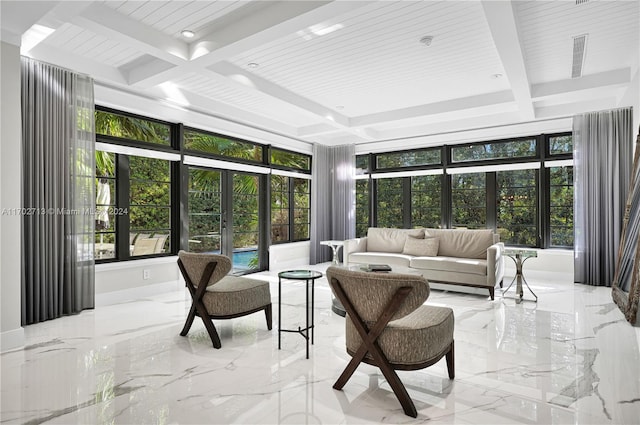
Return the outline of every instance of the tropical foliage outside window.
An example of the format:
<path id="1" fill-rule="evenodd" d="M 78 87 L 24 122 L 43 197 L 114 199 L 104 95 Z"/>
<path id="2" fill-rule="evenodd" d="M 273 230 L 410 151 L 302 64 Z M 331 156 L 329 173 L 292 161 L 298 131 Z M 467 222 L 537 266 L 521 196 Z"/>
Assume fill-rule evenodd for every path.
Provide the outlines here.
<path id="1" fill-rule="evenodd" d="M 451 148 L 451 154 L 452 162 L 462 162 L 514 158 L 521 158 L 534 157 L 536 154 L 536 138 L 531 139 L 501 142 L 465 145 L 459 146 L 455 146 Z"/>
<path id="2" fill-rule="evenodd" d="M 573 227 L 574 223 L 573 206 L 573 193 L 574 189 L 573 170 L 573 166 L 567 166 L 563 167 L 552 167 L 549 169 L 550 179 L 550 211 L 549 215 L 550 227 L 551 246 L 573 246 L 574 240 L 574 236 Z"/>
<path id="3" fill-rule="evenodd" d="M 271 237 L 272 243 L 306 240 L 310 238 L 310 180 L 277 175 L 271 175 Z"/>
<path id="4" fill-rule="evenodd" d="M 452 206 L 452 226 L 455 228 L 467 228 L 472 229 L 485 228 L 487 216 L 486 213 L 486 173 L 467 173 L 465 174 L 457 174 L 452 176 L 451 190 Z"/>
<path id="5" fill-rule="evenodd" d="M 145 119 L 128 116 L 106 111 L 95 110 L 95 124 L 96 134 L 117 137 L 123 139 L 131 140 L 169 146 L 171 145 L 170 130 L 169 125 Z"/>
<path id="6" fill-rule="evenodd" d="M 497 190 L 497 230 L 500 235 L 500 240 L 506 244 L 513 245 L 536 246 L 538 242 L 538 214 L 537 177 L 539 170 L 532 169 L 530 170 L 521 170 L 499 171 L 496 176 Z"/>
<path id="7" fill-rule="evenodd" d="M 307 172 L 311 170 L 311 156 L 303 154 L 280 149 L 275 148 L 271 148 L 270 161 L 271 165 L 279 166 L 283 168 L 299 170 Z"/>
<path id="8" fill-rule="evenodd" d="M 403 228 L 403 220 L 404 207 L 403 198 L 403 178 L 385 178 L 377 180 L 377 188 L 376 195 L 377 203 L 376 207 L 377 215 L 377 227 L 382 227 Z"/>
<path id="9" fill-rule="evenodd" d="M 101 151 L 96 151 L 96 196 L 95 253 L 95 259 L 106 259 L 115 257 L 115 245 L 116 241 L 115 220 L 116 181 L 115 168 L 115 154 Z"/>
<path id="10" fill-rule="evenodd" d="M 237 159 L 242 159 L 260 163 L 262 162 L 262 156 L 263 148 L 257 144 L 245 141 L 229 138 L 222 136 L 189 129 L 184 129 L 184 147 L 189 150 Z"/>
<path id="11" fill-rule="evenodd" d="M 551 155 L 564 154 L 568 154 L 572 153 L 573 149 L 573 143 L 571 135 L 565 135 L 563 136 L 554 136 L 549 138 L 549 150 Z"/>
<path id="12" fill-rule="evenodd" d="M 130 204 L 129 211 L 131 236 L 135 236 L 133 242 L 132 256 L 145 255 L 169 252 L 171 227 L 171 184 L 170 161 L 136 156 L 130 156 Z M 155 242 L 154 248 L 150 246 Z"/>
<path id="13" fill-rule="evenodd" d="M 221 232 L 221 214 L 222 210 L 221 203 L 222 196 L 221 175 L 219 171 L 189 167 L 188 206 L 189 228 L 189 252 L 220 252 Z"/>
<path id="14" fill-rule="evenodd" d="M 429 165 L 436 165 L 441 163 L 441 149 L 428 149 L 426 150 L 418 150 L 399 152 L 380 154 L 376 156 L 376 169 L 384 169 L 405 167 Z"/>
<path id="15" fill-rule="evenodd" d="M 367 235 L 370 219 L 370 207 L 369 209 L 370 201 L 369 180 L 356 180 L 355 184 L 356 190 L 356 204 L 355 208 L 356 222 L 356 237 L 363 237 Z"/>
<path id="16" fill-rule="evenodd" d="M 441 227 L 441 186 L 442 175 L 428 175 L 424 176 L 417 176 L 411 177 L 411 223 L 412 227 L 423 227 L 436 228 Z"/>

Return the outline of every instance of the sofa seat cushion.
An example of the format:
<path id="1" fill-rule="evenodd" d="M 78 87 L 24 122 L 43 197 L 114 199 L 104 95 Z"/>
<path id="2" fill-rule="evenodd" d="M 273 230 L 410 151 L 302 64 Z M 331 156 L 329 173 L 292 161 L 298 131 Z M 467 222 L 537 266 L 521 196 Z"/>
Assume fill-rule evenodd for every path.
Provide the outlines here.
<path id="1" fill-rule="evenodd" d="M 493 230 L 489 229 L 477 229 L 473 230 L 467 229 L 430 229 L 425 229 L 425 237 L 435 237 L 439 238 L 439 242 L 438 255 L 453 257 L 487 259 L 487 249 L 494 243 Z"/>
<path id="2" fill-rule="evenodd" d="M 461 258 L 455 257 L 438 256 L 436 257 L 414 257 L 410 259 L 410 268 L 444 271 L 474 274 L 486 276 L 487 272 L 487 261 L 480 259 Z"/>
<path id="3" fill-rule="evenodd" d="M 358 252 L 356 253 L 351 253 L 348 258 L 349 263 L 368 264 L 386 264 L 392 266 L 409 267 L 412 256 L 396 253 L 370 252 Z"/>
<path id="4" fill-rule="evenodd" d="M 454 326 L 454 317 L 453 312 L 450 308 L 427 305 L 422 305 L 410 314 L 397 320 L 390 322 L 377 341 L 388 360 L 393 364 L 404 365 L 418 365 L 439 357 L 448 350 L 453 340 Z M 346 340 L 347 350 L 352 356 L 357 351 L 362 342 L 361 338 L 349 316 L 347 314 L 346 327 Z M 366 357 L 371 360 L 371 354 L 367 353 Z M 424 341 L 430 342 L 426 345 Z"/>
<path id="5" fill-rule="evenodd" d="M 424 229 L 405 229 L 383 228 L 369 228 L 367 236 L 367 251 L 372 252 L 402 253 L 407 237 L 410 236 L 417 238 L 424 238 Z"/>

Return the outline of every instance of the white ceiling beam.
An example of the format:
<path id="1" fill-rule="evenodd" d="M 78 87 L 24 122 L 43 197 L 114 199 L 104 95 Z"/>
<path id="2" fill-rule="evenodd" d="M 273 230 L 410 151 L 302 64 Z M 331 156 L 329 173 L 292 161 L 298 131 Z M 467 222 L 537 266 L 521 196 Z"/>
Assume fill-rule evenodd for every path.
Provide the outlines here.
<path id="1" fill-rule="evenodd" d="M 180 76 L 198 67 L 208 66 L 218 62 L 226 60 L 242 52 L 265 44 L 332 18 L 367 5 L 366 1 L 280 1 L 278 2 L 268 2 L 268 6 L 264 6 L 265 2 L 256 2 L 255 7 L 261 7 L 259 13 L 249 14 L 220 27 L 219 22 L 214 22 L 218 28 L 194 43 L 190 51 L 191 61 L 155 75 L 132 82 L 137 87 L 146 88 Z"/>
<path id="2" fill-rule="evenodd" d="M 577 114 L 581 113 L 617 108 L 617 100 L 616 96 L 611 96 L 606 98 L 584 101 L 582 102 L 568 103 L 557 105 L 553 105 L 536 108 L 536 116 L 541 119 L 546 118 L 569 116 L 573 116 Z"/>
<path id="3" fill-rule="evenodd" d="M 296 128 L 290 125 L 259 114 L 241 109 L 233 106 L 180 88 L 175 86 L 168 82 L 146 91 L 154 97 L 163 99 L 180 107 L 192 108 L 206 111 L 210 114 L 223 119 L 240 123 L 249 122 L 252 126 L 265 129 L 289 136 L 295 137 L 297 132 Z"/>
<path id="4" fill-rule="evenodd" d="M 478 109 L 512 103 L 515 101 L 511 91 L 506 90 L 504 91 L 496 92 L 478 95 L 421 105 L 384 112 L 365 115 L 357 117 L 351 118 L 351 125 L 355 127 L 379 124 L 385 122 L 395 121 L 441 114 L 451 112 Z"/>
<path id="5" fill-rule="evenodd" d="M 127 82 L 123 74 L 117 68 L 108 66 L 103 63 L 88 59 L 84 57 L 43 43 L 38 45 L 29 51 L 29 55 L 43 61 L 86 74 L 97 80 L 101 80 L 121 84 L 126 84 Z"/>
<path id="6" fill-rule="evenodd" d="M 136 20 L 124 15 L 109 7 L 95 3 L 70 20 L 75 24 L 95 33 L 100 34 L 145 53 L 177 65 L 184 63 L 189 58 L 189 48 L 188 44 L 180 41 Z"/>
<path id="7" fill-rule="evenodd" d="M 588 75 L 578 78 L 562 80 L 531 85 L 531 90 L 532 98 L 537 100 L 550 97 L 563 96 L 572 92 L 590 91 L 603 88 L 609 89 L 613 87 L 625 86 L 629 84 L 631 80 L 631 68 L 624 68 L 615 70 Z"/>
<path id="8" fill-rule="evenodd" d="M 489 26 L 497 52 L 501 60 L 507 77 L 509 81 L 523 121 L 531 120 L 535 118 L 531 95 L 529 80 L 527 74 L 523 51 L 519 36 L 513 8 L 511 1 L 482 0 L 482 4 L 485 16 Z"/>
<path id="9" fill-rule="evenodd" d="M 338 126 L 343 127 L 349 127 L 349 119 L 345 116 L 282 87 L 278 85 L 242 69 L 228 62 L 221 62 L 207 68 L 233 80 L 239 77 L 242 81 L 246 81 L 250 86 L 256 90 L 269 95 L 275 98 L 306 110 L 320 117 L 329 123 L 334 123 Z"/>

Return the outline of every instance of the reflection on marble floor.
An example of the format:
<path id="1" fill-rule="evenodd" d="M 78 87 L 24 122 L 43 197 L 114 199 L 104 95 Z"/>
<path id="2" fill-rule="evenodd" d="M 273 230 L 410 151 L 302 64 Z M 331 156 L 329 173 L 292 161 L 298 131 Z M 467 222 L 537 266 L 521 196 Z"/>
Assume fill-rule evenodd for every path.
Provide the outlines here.
<path id="1" fill-rule="evenodd" d="M 296 334 L 282 334 L 282 350 L 277 350 L 277 308 L 274 308 L 274 331 L 267 331 L 262 313 L 227 321 L 216 321 L 223 347 L 215 351 L 199 318 L 187 338 L 178 336 L 191 301 L 185 289 L 105 307 L 25 328 L 28 345 L 23 349 L 1 354 L 1 423 L 41 423 L 76 424 L 113 423 L 134 424 L 221 423 L 351 424 L 372 423 L 539 424 L 636 424 L 640 417 L 640 360 L 637 328 L 628 325 L 611 300 L 609 289 L 575 285 L 565 279 L 527 277 L 540 302 L 516 304 L 514 300 L 497 296 L 493 303 L 485 296 L 433 290 L 427 304 L 452 306 L 456 317 L 456 379 L 449 381 L 444 360 L 422 371 L 398 372 L 418 408 L 418 419 L 406 417 L 392 391 L 376 368 L 362 364 L 342 391 L 332 390 L 332 385 L 350 358 L 344 351 L 343 319 L 330 311 L 331 295 L 325 278 L 316 281 L 316 333 L 309 360 L 305 359 L 304 339 Z M 304 325 L 304 283 L 290 281 L 283 285 L 283 328 Z M 267 272 L 260 275 L 270 281 L 274 307 L 277 302 L 277 274 Z M 312 267 L 324 271 L 326 264 Z"/>

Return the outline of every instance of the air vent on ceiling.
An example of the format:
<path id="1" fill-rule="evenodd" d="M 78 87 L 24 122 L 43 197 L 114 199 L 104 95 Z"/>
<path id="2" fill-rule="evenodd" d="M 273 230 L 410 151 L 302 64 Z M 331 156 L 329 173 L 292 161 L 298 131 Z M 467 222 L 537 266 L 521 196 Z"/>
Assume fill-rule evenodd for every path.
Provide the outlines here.
<path id="1" fill-rule="evenodd" d="M 573 37 L 573 54 L 572 71 L 571 78 L 577 78 L 582 76 L 582 71 L 584 62 L 587 37 L 587 34 Z"/>
<path id="2" fill-rule="evenodd" d="M 590 1 L 588 0 L 576 0 L 575 3 L 577 5 L 584 4 Z"/>

